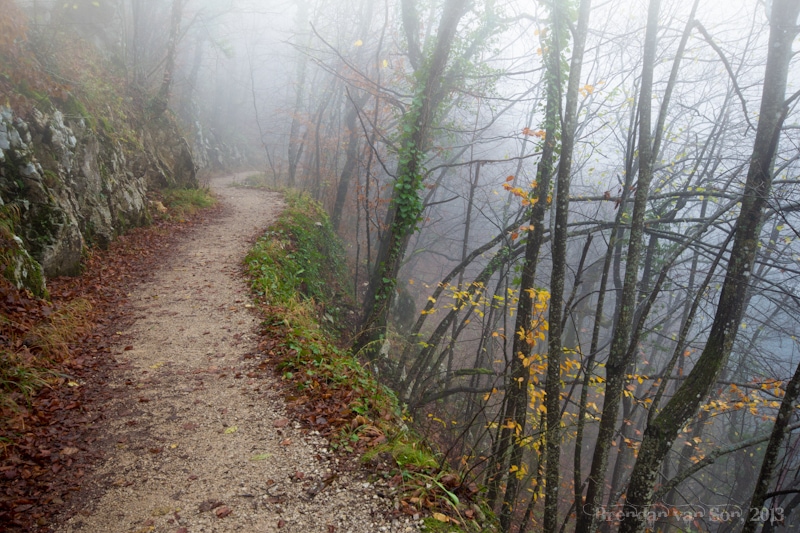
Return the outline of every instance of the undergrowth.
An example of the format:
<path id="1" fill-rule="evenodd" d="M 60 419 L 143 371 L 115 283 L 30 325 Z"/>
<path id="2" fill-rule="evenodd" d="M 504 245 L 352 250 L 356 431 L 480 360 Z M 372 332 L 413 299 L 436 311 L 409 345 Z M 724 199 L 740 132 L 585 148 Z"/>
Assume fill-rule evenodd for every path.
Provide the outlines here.
<path id="1" fill-rule="evenodd" d="M 178 189 L 165 189 L 159 192 L 163 198 L 163 205 L 168 209 L 163 215 L 165 219 L 181 221 L 191 217 L 201 210 L 208 208 L 216 204 L 216 200 L 212 195 L 208 189 L 198 188 L 180 188 Z"/>
<path id="2" fill-rule="evenodd" d="M 347 301 L 352 299 L 342 287 L 347 286 L 341 282 L 347 271 L 342 245 L 320 204 L 303 195 L 288 190 L 286 194 L 287 208 L 279 219 L 258 241 L 246 259 L 250 275 L 254 278 L 253 290 L 269 304 L 293 308 L 304 302 L 319 312 L 311 313 L 328 326 L 341 324 L 348 309 Z"/>
<path id="3" fill-rule="evenodd" d="M 61 378 L 60 368 L 70 356 L 70 343 L 83 334 L 88 326 L 92 305 L 87 299 L 78 298 L 62 303 L 57 307 L 43 300 L 30 296 L 23 290 L 17 289 L 5 280 L 1 281 L 0 292 L 0 409 L 14 411 L 28 404 L 36 393 Z"/>
<path id="4" fill-rule="evenodd" d="M 277 180 L 273 177 L 268 176 L 265 172 L 257 173 L 247 175 L 242 182 L 235 182 L 234 186 L 257 188 L 261 189 L 272 190 L 276 188 Z"/>
<path id="5" fill-rule="evenodd" d="M 345 290 L 347 274 L 342 247 L 320 205 L 304 195 L 289 190 L 285 195 L 288 206 L 279 219 L 256 243 L 246 258 L 246 268 L 265 319 L 263 337 L 258 349 L 265 358 L 261 367 L 272 366 L 287 385 L 286 397 L 289 407 L 309 426 L 328 438 L 332 448 L 347 453 L 358 453 L 367 464 L 388 463 L 389 471 L 377 471 L 397 487 L 401 514 L 426 516 L 429 531 L 491 531 L 490 521 L 482 511 L 477 485 L 448 470 L 440 456 L 406 424 L 407 418 L 395 395 L 377 381 L 370 371 L 348 350 L 338 346 L 339 319 L 350 316 L 349 296 Z"/>

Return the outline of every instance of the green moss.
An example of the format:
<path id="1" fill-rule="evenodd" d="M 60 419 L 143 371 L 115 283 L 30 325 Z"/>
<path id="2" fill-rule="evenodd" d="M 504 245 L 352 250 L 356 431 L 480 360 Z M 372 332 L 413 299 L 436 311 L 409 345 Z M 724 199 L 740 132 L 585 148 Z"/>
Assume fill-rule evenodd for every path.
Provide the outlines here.
<path id="1" fill-rule="evenodd" d="M 114 132 L 114 128 L 110 120 L 107 117 L 101 116 L 98 119 L 102 131 L 108 135 L 112 135 Z"/>
<path id="2" fill-rule="evenodd" d="M 16 204 L 8 204 L 0 207 L 0 271 L 3 277 L 19 288 L 25 288 L 29 290 L 35 295 L 42 298 L 48 298 L 48 293 L 46 287 L 44 274 L 41 265 L 33 259 L 18 241 L 15 235 L 15 227 L 19 220 L 19 210 Z"/>
<path id="3" fill-rule="evenodd" d="M 48 95 L 35 90 L 30 86 L 26 80 L 22 80 L 17 86 L 19 93 L 31 100 L 35 101 L 44 111 L 51 111 L 55 108 Z"/>
<path id="4" fill-rule="evenodd" d="M 48 245 L 53 242 L 53 236 L 59 227 L 66 223 L 65 215 L 61 209 L 55 205 L 42 203 L 32 206 L 27 215 L 25 216 L 29 218 L 28 229 L 26 233 L 27 243 L 33 247 L 35 252 Z"/>
<path id="5" fill-rule="evenodd" d="M 2 269 L 3 277 L 13 283 L 16 287 L 28 289 L 31 293 L 38 297 L 48 299 L 49 295 L 46 287 L 44 274 L 41 265 L 27 254 L 21 246 L 4 246 L 2 252 L 0 252 L 0 269 Z"/>
<path id="6" fill-rule="evenodd" d="M 402 470 L 409 467 L 415 470 L 430 470 L 438 468 L 439 463 L 429 448 L 417 438 L 415 438 L 407 433 L 401 433 L 394 439 L 371 449 L 363 456 L 364 461 L 368 461 L 377 456 L 384 453 L 389 453 Z"/>
<path id="7" fill-rule="evenodd" d="M 44 169 L 43 174 L 43 182 L 46 187 L 51 188 L 56 188 L 60 185 L 61 181 L 60 177 L 57 173 L 53 171 L 48 169 Z"/>
<path id="8" fill-rule="evenodd" d="M 462 533 L 464 530 L 449 523 L 441 521 L 433 517 L 426 517 L 423 522 L 424 531 L 434 533 Z"/>
<path id="9" fill-rule="evenodd" d="M 62 111 L 65 116 L 69 118 L 81 118 L 85 120 L 93 130 L 97 130 L 97 122 L 94 117 L 90 113 L 82 102 L 71 93 L 62 104 Z"/>

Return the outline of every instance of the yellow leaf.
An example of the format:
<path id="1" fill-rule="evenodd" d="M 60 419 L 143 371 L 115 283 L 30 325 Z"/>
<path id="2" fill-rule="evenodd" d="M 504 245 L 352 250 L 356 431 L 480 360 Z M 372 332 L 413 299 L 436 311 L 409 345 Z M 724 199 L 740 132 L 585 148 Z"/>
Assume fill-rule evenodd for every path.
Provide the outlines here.
<path id="1" fill-rule="evenodd" d="M 441 513 L 436 512 L 432 514 L 433 518 L 441 522 L 442 522 L 446 523 L 450 521 L 450 518 L 445 515 Z"/>
<path id="2" fill-rule="evenodd" d="M 359 47 L 363 45 L 363 41 L 359 39 L 360 40 L 358 40 L 354 42 L 354 46 Z"/>
<path id="3" fill-rule="evenodd" d="M 388 68 L 389 65 L 388 60 L 384 59 L 382 63 L 383 68 Z"/>
<path id="4" fill-rule="evenodd" d="M 249 459 L 252 461 L 262 461 L 267 459 L 272 455 L 268 453 L 262 453 L 260 454 L 255 455 Z"/>
<path id="5" fill-rule="evenodd" d="M 224 430 L 224 434 L 230 434 L 235 433 L 238 429 L 238 427 L 236 426 L 232 426 L 230 427 L 229 427 Z"/>

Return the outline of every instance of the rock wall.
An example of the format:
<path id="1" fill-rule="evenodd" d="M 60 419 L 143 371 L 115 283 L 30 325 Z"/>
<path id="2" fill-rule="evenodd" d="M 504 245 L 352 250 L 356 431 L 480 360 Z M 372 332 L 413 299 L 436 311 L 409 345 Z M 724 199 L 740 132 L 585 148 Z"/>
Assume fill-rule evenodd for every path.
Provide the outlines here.
<path id="1" fill-rule="evenodd" d="M 137 132 L 135 127 L 127 137 L 113 134 L 106 122 L 91 124 L 79 115 L 67 115 L 55 108 L 45 111 L 35 108 L 23 118 L 7 107 L 0 107 L 0 205 L 5 218 L 14 218 L 14 229 L 23 248 L 5 271 L 27 272 L 31 268 L 22 266 L 24 251 L 40 264 L 45 277 L 78 274 L 85 247 L 94 245 L 106 248 L 113 238 L 129 228 L 146 224 L 149 220 L 147 190 L 153 187 L 197 187 L 196 171 L 189 146 L 167 117 L 149 121 Z M 36 286 L 35 275 L 23 275 L 11 280 L 40 294 L 45 288 Z"/>

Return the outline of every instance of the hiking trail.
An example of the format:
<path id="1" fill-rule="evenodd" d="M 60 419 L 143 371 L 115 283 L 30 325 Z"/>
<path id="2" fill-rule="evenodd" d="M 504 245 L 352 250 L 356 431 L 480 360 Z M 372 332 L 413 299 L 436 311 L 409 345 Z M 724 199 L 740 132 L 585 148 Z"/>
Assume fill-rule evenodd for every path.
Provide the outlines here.
<path id="1" fill-rule="evenodd" d="M 256 373 L 259 317 L 250 302 L 249 288 L 241 272 L 241 263 L 254 238 L 276 219 L 283 205 L 280 194 L 230 186 L 237 176 L 213 179 L 210 186 L 222 205 L 220 214 L 190 230 L 149 279 L 136 286 L 129 296 L 128 325 L 120 326 L 115 353 L 119 364 L 107 383 L 112 400 L 96 407 L 102 410 L 101 431 L 106 441 L 105 460 L 99 463 L 82 489 L 83 509 L 54 530 L 67 533 L 146 532 L 194 533 L 201 532 L 418 532 L 418 524 L 409 519 L 391 519 L 386 514 L 394 501 L 356 469 L 337 468 L 341 459 L 332 454 L 323 438 L 287 418 L 276 377 L 269 373 Z"/>

